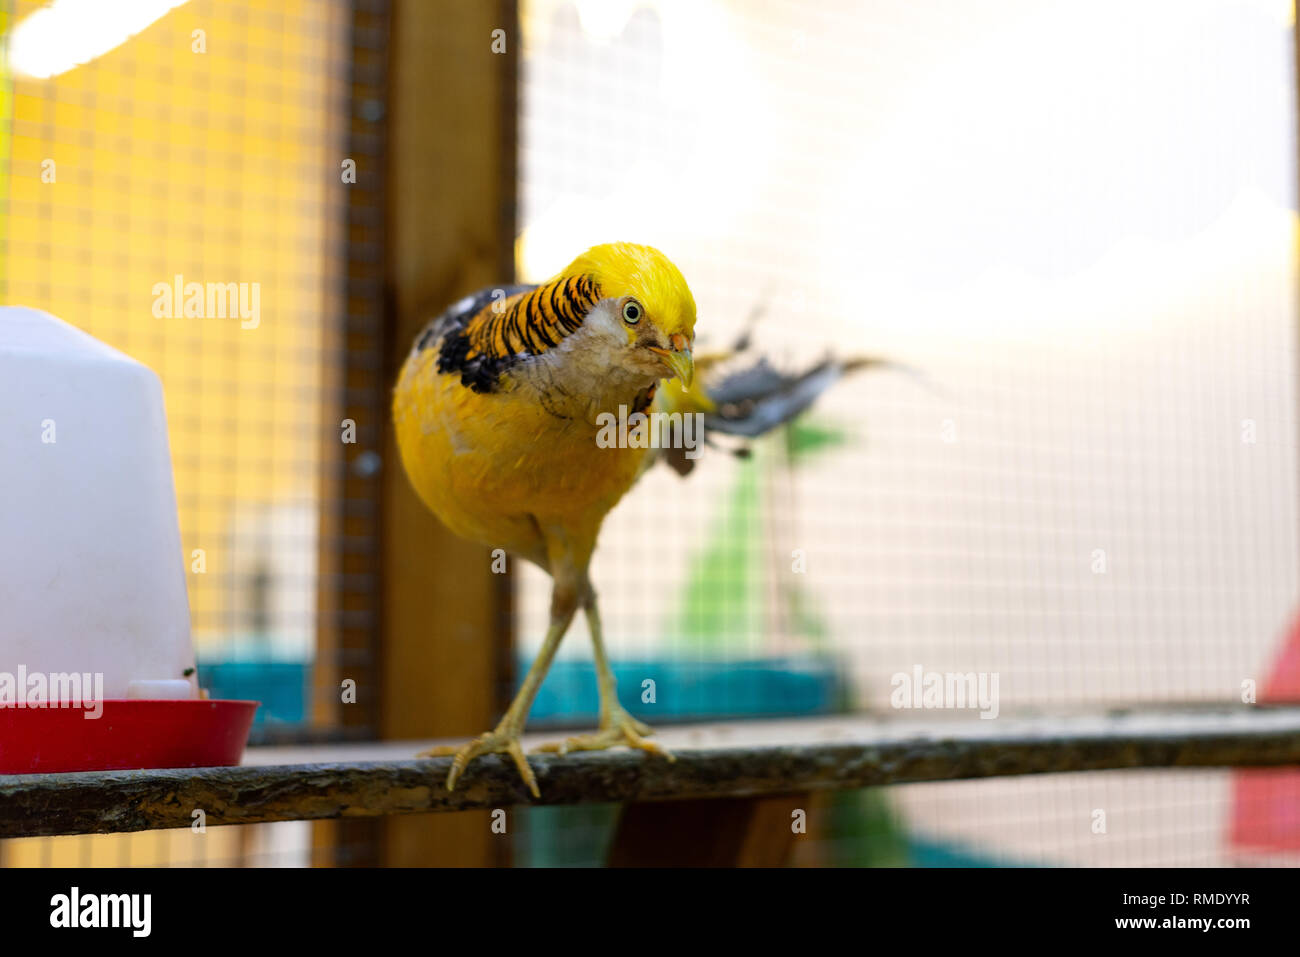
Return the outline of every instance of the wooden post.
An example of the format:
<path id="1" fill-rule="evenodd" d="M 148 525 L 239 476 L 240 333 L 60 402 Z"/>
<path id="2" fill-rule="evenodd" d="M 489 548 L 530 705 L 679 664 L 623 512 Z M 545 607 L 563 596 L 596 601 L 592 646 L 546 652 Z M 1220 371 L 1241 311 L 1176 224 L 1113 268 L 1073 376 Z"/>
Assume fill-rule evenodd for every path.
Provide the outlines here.
<path id="1" fill-rule="evenodd" d="M 624 806 L 611 845 L 608 862 L 611 867 L 773 867 L 784 865 L 796 835 L 796 813 L 807 813 L 813 796 L 807 792 L 788 795 L 634 803 Z"/>
<path id="2" fill-rule="evenodd" d="M 434 314 L 466 293 L 512 279 L 515 230 L 517 9 L 514 0 L 468 3 L 449 0 L 398 0 L 393 5 L 388 103 L 388 215 L 387 264 L 391 306 L 387 328 L 387 379 L 390 389 L 417 333 Z M 443 528 L 419 501 L 404 474 L 390 427 L 384 444 L 382 528 L 383 598 L 379 718 L 380 737 L 410 739 L 475 735 L 492 727 L 504 706 L 502 691 L 510 681 L 509 580 L 492 573 L 487 549 L 461 541 Z M 491 833 L 487 811 L 388 819 L 384 822 L 381 861 L 388 865 L 487 865 L 507 862 L 509 841 Z M 493 52 L 495 30 L 504 31 L 506 52 Z"/>
<path id="3" fill-rule="evenodd" d="M 386 116 L 375 106 L 386 101 L 389 81 L 390 0 L 353 0 L 336 55 L 348 63 L 346 113 L 339 118 L 342 154 L 356 165 L 355 183 L 340 179 L 332 188 L 342 191 L 338 229 L 327 238 L 330 248 L 340 249 L 336 288 L 327 291 L 321 341 L 326 356 L 340 356 L 322 372 L 323 401 L 329 403 L 322 438 L 322 455 L 317 644 L 310 715 L 314 724 L 370 736 L 377 733 L 380 690 L 377 653 L 382 564 L 378 541 L 384 481 L 378 471 L 387 430 L 386 265 L 387 221 Z M 319 821 L 312 829 L 313 866 L 378 865 L 381 827 L 372 820 Z M 355 444 L 342 444 L 338 430 L 345 419 L 356 424 Z M 340 690 L 344 678 L 355 682 L 356 700 L 344 707 Z"/>

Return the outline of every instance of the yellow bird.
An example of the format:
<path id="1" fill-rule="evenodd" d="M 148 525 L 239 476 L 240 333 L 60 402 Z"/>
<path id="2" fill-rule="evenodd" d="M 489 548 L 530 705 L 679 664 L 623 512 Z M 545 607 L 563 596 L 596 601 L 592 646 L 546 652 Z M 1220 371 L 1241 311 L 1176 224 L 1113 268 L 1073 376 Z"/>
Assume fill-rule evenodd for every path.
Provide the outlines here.
<path id="1" fill-rule="evenodd" d="M 579 608 L 585 613 L 593 643 L 600 703 L 598 732 L 544 747 L 561 753 L 623 745 L 672 757 L 645 737 L 653 732 L 619 704 L 588 569 L 604 518 L 659 453 L 684 474 L 694 463 L 682 448 L 648 448 L 643 434 L 610 441 L 611 423 L 641 422 L 635 413 L 707 413 L 706 428 L 753 436 L 798 414 L 848 366 L 828 360 L 802 376 L 782 376 L 763 363 L 720 384 L 725 402 L 716 402 L 694 384 L 696 303 L 681 271 L 657 249 L 642 245 L 615 243 L 592 247 L 543 285 L 489 288 L 456 303 L 422 330 L 400 373 L 392 402 L 397 441 L 404 467 L 418 495 L 448 528 L 462 537 L 524 557 L 548 572 L 553 580 L 549 627 L 539 654 L 497 727 L 458 748 L 432 748 L 421 756 L 455 754 L 446 783 L 449 791 L 474 757 L 499 751 L 510 755 L 534 797 L 541 794 L 520 742 L 527 715 L 562 639 Z"/>

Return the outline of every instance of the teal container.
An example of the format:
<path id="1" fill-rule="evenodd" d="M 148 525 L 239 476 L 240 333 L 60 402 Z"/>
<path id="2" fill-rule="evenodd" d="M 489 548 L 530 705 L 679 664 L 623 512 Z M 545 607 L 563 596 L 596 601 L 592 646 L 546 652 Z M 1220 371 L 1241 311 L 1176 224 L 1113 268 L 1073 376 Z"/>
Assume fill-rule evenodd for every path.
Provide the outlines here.
<path id="1" fill-rule="evenodd" d="M 839 709 L 844 696 L 843 682 L 829 659 L 782 659 L 670 661 L 666 660 L 622 661 L 611 664 L 618 683 L 620 703 L 634 716 L 649 723 L 680 723 L 693 721 L 828 714 Z M 529 727 L 594 725 L 598 715 L 598 696 L 595 667 L 592 661 L 560 661 L 553 663 L 530 712 Z M 518 673 L 522 679 L 530 662 L 520 659 Z"/>
<path id="2" fill-rule="evenodd" d="M 300 661 L 273 660 L 207 661 L 199 660 L 198 665 L 199 684 L 215 699 L 256 700 L 262 702 L 254 721 L 254 726 L 285 723 L 296 724 L 306 722 L 311 675 L 310 664 Z"/>

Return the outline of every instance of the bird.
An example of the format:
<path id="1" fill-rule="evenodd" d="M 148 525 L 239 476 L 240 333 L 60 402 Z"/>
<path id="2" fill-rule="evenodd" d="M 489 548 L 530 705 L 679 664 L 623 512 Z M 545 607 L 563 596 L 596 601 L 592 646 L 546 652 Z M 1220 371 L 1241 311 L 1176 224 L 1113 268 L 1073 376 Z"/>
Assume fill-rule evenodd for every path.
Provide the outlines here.
<path id="1" fill-rule="evenodd" d="M 704 389 L 695 372 L 713 372 L 749 346 L 747 332 L 735 349 L 695 357 L 696 302 L 682 271 L 654 246 L 615 242 L 593 246 L 544 283 L 494 286 L 465 297 L 431 320 L 416 337 L 393 389 L 392 416 L 401 462 L 417 496 L 449 530 L 465 539 L 503 550 L 539 566 L 552 580 L 549 622 L 542 646 L 498 725 L 463 745 L 431 747 L 418 756 L 453 756 L 445 787 L 451 791 L 472 761 L 485 754 L 507 754 L 534 798 L 541 793 L 520 741 L 529 710 L 569 625 L 581 610 L 590 629 L 599 695 L 598 730 L 537 749 L 560 753 L 625 746 L 675 761 L 673 754 L 648 738 L 654 732 L 620 705 L 589 569 L 604 518 L 644 473 L 660 457 L 684 476 L 696 464 L 673 414 L 702 416 L 706 440 L 712 430 L 749 439 L 789 421 L 843 374 L 870 362 L 826 359 L 801 374 L 784 374 L 761 361 Z M 654 412 L 666 415 L 668 441 L 607 441 L 611 422 L 646 422 Z"/>

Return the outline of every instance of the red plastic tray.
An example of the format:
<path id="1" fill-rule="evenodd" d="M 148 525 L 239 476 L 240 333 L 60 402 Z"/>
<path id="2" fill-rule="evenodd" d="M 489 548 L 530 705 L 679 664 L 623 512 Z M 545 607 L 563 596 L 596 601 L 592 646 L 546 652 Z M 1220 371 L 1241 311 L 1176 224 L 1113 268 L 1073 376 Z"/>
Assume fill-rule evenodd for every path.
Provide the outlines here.
<path id="1" fill-rule="evenodd" d="M 101 717 L 88 720 L 80 708 L 22 709 L 10 706 L 0 707 L 0 774 L 191 767 L 234 766 L 240 762 L 258 702 L 234 700 L 105 699 Z"/>

